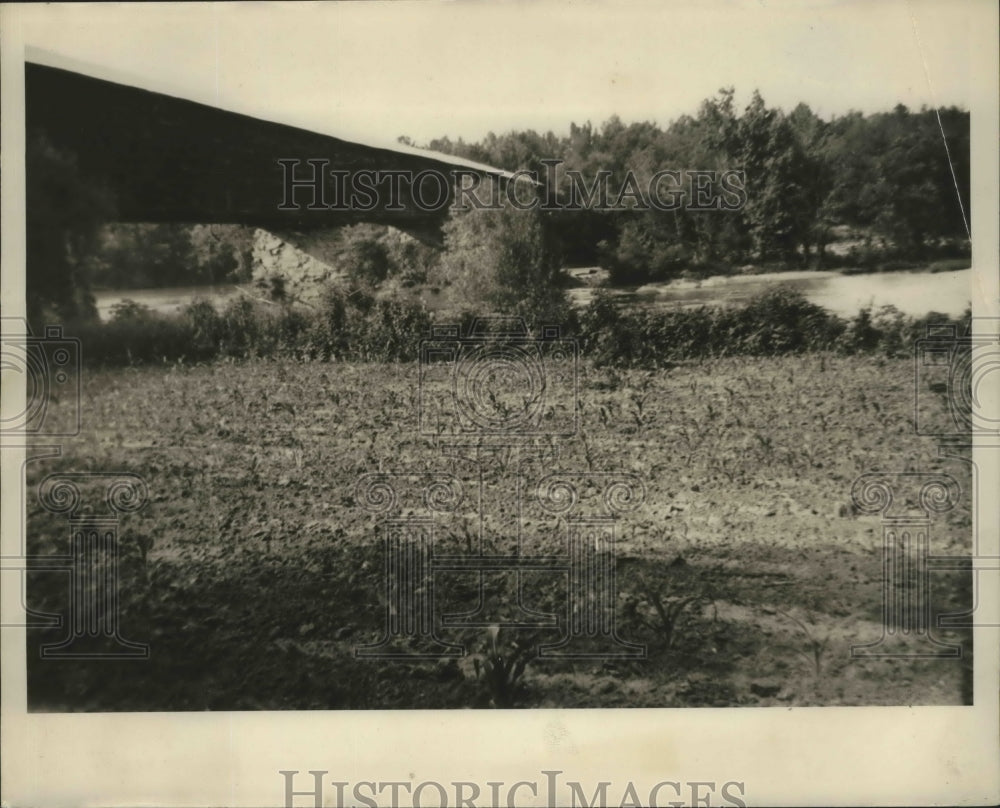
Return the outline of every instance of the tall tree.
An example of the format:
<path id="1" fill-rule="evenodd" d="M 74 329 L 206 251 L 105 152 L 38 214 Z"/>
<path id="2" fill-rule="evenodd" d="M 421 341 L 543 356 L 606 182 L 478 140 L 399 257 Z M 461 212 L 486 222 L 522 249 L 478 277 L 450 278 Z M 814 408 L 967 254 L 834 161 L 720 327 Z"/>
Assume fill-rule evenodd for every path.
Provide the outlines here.
<path id="1" fill-rule="evenodd" d="M 445 251 L 433 277 L 442 286 L 449 286 L 458 305 L 477 307 L 481 313 L 500 313 L 524 316 L 530 321 L 560 322 L 567 313 L 566 297 L 560 282 L 560 259 L 542 212 L 535 210 L 519 210 L 506 206 L 500 209 L 483 209 L 454 213 L 445 227 Z"/>

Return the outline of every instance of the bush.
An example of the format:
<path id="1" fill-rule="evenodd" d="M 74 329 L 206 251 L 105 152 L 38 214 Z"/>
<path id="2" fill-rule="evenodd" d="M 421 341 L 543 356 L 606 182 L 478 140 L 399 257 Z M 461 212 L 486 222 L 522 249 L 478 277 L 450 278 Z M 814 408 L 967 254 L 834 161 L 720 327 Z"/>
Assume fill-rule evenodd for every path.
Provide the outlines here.
<path id="1" fill-rule="evenodd" d="M 775 356 L 793 353 L 832 351 L 843 354 L 879 353 L 891 357 L 909 356 L 917 339 L 926 336 L 928 324 L 953 323 L 963 335 L 971 324 L 971 311 L 956 319 L 935 313 L 919 318 L 908 317 L 893 306 L 863 309 L 848 321 L 806 301 L 799 293 L 781 288 L 764 293 L 741 308 L 706 307 L 690 310 L 630 312 L 619 308 L 609 296 L 598 294 L 580 318 L 581 352 L 599 365 L 657 368 L 679 361 L 730 356 Z"/>
<path id="2" fill-rule="evenodd" d="M 331 361 L 348 360 L 379 362 L 417 361 L 419 343 L 435 322 L 457 323 L 464 335 L 482 311 L 466 310 L 433 315 L 420 305 L 392 298 L 379 299 L 364 291 L 330 287 L 316 308 L 270 305 L 245 298 L 234 299 L 220 312 L 207 300 L 194 301 L 176 315 L 159 314 L 129 300 L 116 305 L 109 323 L 79 325 L 85 361 L 112 365 L 164 361 L 207 361 L 218 358 L 282 357 Z M 536 307 L 535 336 L 540 325 L 560 325 L 565 336 L 578 336 L 581 354 L 598 364 L 659 369 L 677 362 L 729 356 L 777 356 L 792 353 L 834 351 L 843 354 L 879 353 L 891 357 L 907 356 L 930 324 L 953 323 L 963 335 L 971 323 L 971 311 L 956 320 L 937 314 L 911 319 L 892 306 L 862 309 L 848 321 L 810 303 L 792 289 L 780 288 L 762 294 L 741 307 L 703 307 L 687 310 L 623 310 L 607 293 L 598 293 L 585 311 L 544 318 Z"/>
<path id="3" fill-rule="evenodd" d="M 110 314 L 110 321 L 118 323 L 133 321 L 138 321 L 148 317 L 151 313 L 151 309 L 146 305 L 130 299 L 123 299 L 111 307 Z"/>
<path id="4" fill-rule="evenodd" d="M 182 358 L 194 358 L 191 328 L 181 317 L 132 310 L 127 317 L 117 317 L 106 323 L 88 323 L 79 325 L 75 330 L 81 341 L 81 354 L 84 362 L 117 365 L 170 361 Z"/>
<path id="5" fill-rule="evenodd" d="M 799 293 L 785 287 L 777 287 L 754 298 L 742 309 L 730 310 L 718 325 L 722 332 L 714 334 L 714 340 L 722 354 L 773 356 L 810 350 L 821 350 L 830 348 L 843 329 L 837 318 L 822 308 L 809 302 Z"/>
<path id="6" fill-rule="evenodd" d="M 182 317 L 187 320 L 191 333 L 192 353 L 199 358 L 209 358 L 215 355 L 224 336 L 222 320 L 212 303 L 207 300 L 196 300 L 186 306 L 182 311 Z"/>
<path id="7" fill-rule="evenodd" d="M 432 274 L 436 285 L 447 289 L 456 310 L 461 311 L 470 306 L 484 312 L 501 312 L 522 317 L 532 326 L 567 322 L 571 316 L 560 273 L 560 261 L 553 234 L 539 210 L 528 211 L 505 207 L 501 209 L 487 208 L 454 213 L 444 228 L 445 251 Z"/>
<path id="8" fill-rule="evenodd" d="M 689 247 L 670 239 L 661 226 L 652 225 L 648 218 L 631 219 L 623 225 L 614 250 L 606 244 L 604 257 L 609 273 L 609 280 L 613 286 L 630 286 L 665 281 L 678 277 L 691 269 L 694 263 L 694 251 Z"/>

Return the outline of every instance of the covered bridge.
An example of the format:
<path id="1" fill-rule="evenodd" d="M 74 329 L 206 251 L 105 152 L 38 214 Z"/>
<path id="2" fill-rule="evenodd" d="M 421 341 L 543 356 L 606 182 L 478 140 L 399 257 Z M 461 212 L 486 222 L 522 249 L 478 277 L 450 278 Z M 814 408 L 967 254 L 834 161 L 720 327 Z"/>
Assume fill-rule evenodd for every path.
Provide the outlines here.
<path id="1" fill-rule="evenodd" d="M 429 181 L 420 198 L 434 200 L 434 206 L 416 204 L 410 178 L 426 171 L 470 184 L 490 180 L 502 183 L 514 176 L 510 172 L 448 155 L 401 145 L 372 145 L 216 107 L 152 89 L 98 67 L 76 63 L 47 52 L 28 49 L 25 67 L 25 111 L 28 136 L 38 136 L 75 159 L 82 176 L 112 192 L 118 222 L 249 225 L 261 229 L 264 246 L 255 260 L 274 263 L 277 270 L 319 259 L 331 230 L 360 221 L 390 225 L 424 240 L 436 240 L 456 191 L 454 181 L 441 191 Z M 366 186 L 374 186 L 362 205 L 344 204 L 344 187 L 363 174 Z M 322 188 L 311 181 L 321 177 Z"/>

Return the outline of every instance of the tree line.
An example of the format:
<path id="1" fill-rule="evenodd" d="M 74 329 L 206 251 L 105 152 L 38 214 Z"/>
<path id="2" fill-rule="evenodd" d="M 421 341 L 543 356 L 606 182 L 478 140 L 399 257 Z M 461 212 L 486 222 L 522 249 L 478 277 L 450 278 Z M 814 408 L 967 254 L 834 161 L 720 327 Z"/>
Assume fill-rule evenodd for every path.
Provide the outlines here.
<path id="1" fill-rule="evenodd" d="M 954 107 L 913 111 L 900 104 L 891 111 L 866 115 L 855 111 L 824 120 L 802 102 L 790 112 L 768 106 L 758 91 L 742 111 L 737 111 L 734 88 L 726 88 L 702 103 L 696 115 L 683 115 L 664 128 L 648 121 L 626 124 L 614 116 L 599 126 L 571 124 L 567 136 L 530 130 L 488 135 L 477 143 L 443 137 L 426 143 L 427 148 L 513 170 L 527 170 L 553 181 L 544 161 L 560 160 L 564 168 L 590 178 L 609 171 L 611 187 L 621 187 L 630 171 L 642 185 L 661 169 L 716 171 L 739 170 L 745 174 L 745 204 L 737 211 L 690 210 L 560 210 L 550 214 L 550 226 L 558 234 L 564 263 L 603 264 L 623 283 L 667 279 L 688 271 L 720 271 L 748 264 L 782 267 L 820 267 L 846 263 L 873 268 L 884 262 L 918 261 L 969 255 L 969 113 Z M 565 170 L 548 192 L 565 197 L 572 191 Z"/>

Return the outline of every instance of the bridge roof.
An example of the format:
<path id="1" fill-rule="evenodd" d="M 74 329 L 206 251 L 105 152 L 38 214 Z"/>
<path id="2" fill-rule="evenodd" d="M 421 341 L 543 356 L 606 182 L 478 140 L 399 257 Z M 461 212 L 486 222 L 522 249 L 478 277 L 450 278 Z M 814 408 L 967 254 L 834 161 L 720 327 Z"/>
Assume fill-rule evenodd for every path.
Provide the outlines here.
<path id="1" fill-rule="evenodd" d="M 395 143 L 360 142 L 285 122 L 265 120 L 235 108 L 226 108 L 183 97 L 166 82 L 152 82 L 36 49 L 27 49 L 25 69 L 25 103 L 27 132 L 41 132 L 56 147 L 74 154 L 84 175 L 109 187 L 116 198 L 119 220 L 249 224 L 267 227 L 327 227 L 357 221 L 375 221 L 404 226 L 425 226 L 446 217 L 447 208 L 431 212 L 417 209 L 410 199 L 404 200 L 405 211 L 385 210 L 386 195 L 379 195 L 377 207 L 363 213 L 335 210 L 279 210 L 284 194 L 284 171 L 278 159 L 299 159 L 307 172 L 306 159 L 326 159 L 331 170 L 360 171 L 449 171 L 460 169 L 500 180 L 512 179 L 512 172 L 446 154 Z M 327 185 L 334 199 L 332 179 Z"/>

